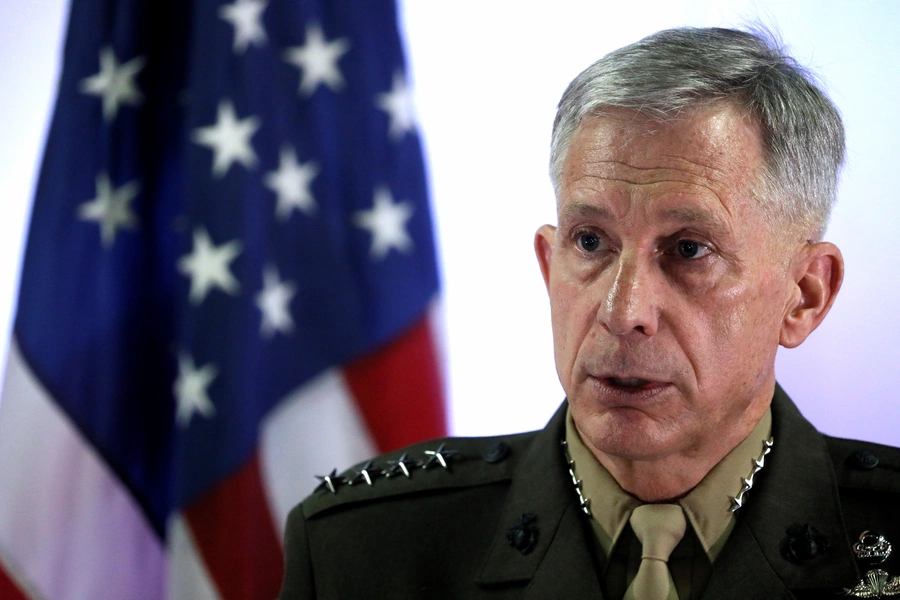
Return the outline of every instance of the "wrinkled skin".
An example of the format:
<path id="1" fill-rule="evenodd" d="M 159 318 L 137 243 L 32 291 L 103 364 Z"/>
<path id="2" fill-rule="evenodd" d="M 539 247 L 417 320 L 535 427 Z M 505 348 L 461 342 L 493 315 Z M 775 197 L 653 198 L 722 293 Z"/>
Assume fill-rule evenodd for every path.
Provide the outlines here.
<path id="1" fill-rule="evenodd" d="M 663 124 L 624 110 L 587 118 L 574 136 L 565 159 L 558 199 L 558 226 L 543 225 L 535 236 L 535 248 L 550 298 L 557 370 L 579 433 L 593 453 L 625 489 L 647 502 L 669 499 L 688 493 L 716 463 L 747 436 L 769 406 L 775 386 L 774 360 L 778 345 L 799 345 L 825 316 L 841 283 L 842 261 L 838 249 L 829 243 L 810 243 L 802 233 L 789 235 L 778 219 L 767 218 L 752 192 L 762 164 L 761 142 L 755 124 L 730 105 L 716 105 Z"/>

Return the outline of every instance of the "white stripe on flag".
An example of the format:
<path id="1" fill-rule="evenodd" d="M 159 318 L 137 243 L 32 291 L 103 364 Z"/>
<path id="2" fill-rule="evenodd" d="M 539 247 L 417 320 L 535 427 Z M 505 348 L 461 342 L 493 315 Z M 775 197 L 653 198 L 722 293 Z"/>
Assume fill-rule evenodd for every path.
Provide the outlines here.
<path id="1" fill-rule="evenodd" d="M 165 560 L 161 543 L 128 492 L 53 401 L 23 359 L 14 339 L 10 348 L 0 410 L 0 547 L 5 558 L 13 562 L 18 574 L 26 578 L 41 595 L 52 600 L 119 598 L 161 599 L 164 589 Z"/>
<path id="2" fill-rule="evenodd" d="M 219 600 L 220 597 L 198 552 L 188 526 L 181 514 L 172 517 L 168 530 L 168 547 L 171 569 L 169 576 L 168 597 L 172 600 Z"/>
<path id="3" fill-rule="evenodd" d="M 261 426 L 261 461 L 262 475 L 280 540 L 288 512 L 319 484 L 314 475 L 327 475 L 335 467 L 339 472 L 352 465 L 376 454 L 376 447 L 344 379 L 340 369 L 330 369 L 285 397 L 279 406 L 267 415 Z"/>

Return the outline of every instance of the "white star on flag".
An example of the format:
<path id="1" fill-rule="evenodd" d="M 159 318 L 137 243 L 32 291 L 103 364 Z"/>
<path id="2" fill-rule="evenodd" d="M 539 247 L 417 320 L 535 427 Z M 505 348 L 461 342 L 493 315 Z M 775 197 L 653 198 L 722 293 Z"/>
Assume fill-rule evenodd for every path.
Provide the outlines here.
<path id="1" fill-rule="evenodd" d="M 262 314 L 261 332 L 264 337 L 270 338 L 277 332 L 288 334 L 294 330 L 294 322 L 289 309 L 289 304 L 296 293 L 296 286 L 292 283 L 281 280 L 277 269 L 268 266 L 264 271 L 263 276 L 264 281 L 263 288 L 257 295 L 255 301 Z"/>
<path id="2" fill-rule="evenodd" d="M 259 118 L 252 116 L 238 121 L 233 106 L 230 100 L 224 100 L 219 103 L 216 123 L 212 126 L 202 127 L 195 130 L 192 139 L 195 143 L 209 147 L 214 154 L 212 173 L 219 178 L 226 173 L 235 161 L 248 168 L 254 167 L 257 161 L 257 157 L 250 143 L 250 139 L 260 127 Z"/>
<path id="3" fill-rule="evenodd" d="M 267 173 L 263 183 L 277 195 L 276 215 L 280 220 L 285 220 L 290 216 L 292 209 L 296 208 L 308 215 L 314 214 L 316 207 L 316 203 L 310 189 L 311 183 L 319 172 L 319 167 L 313 160 L 302 164 L 297 162 L 295 151 L 290 147 L 281 148 L 279 166 L 278 170 Z"/>
<path id="4" fill-rule="evenodd" d="M 313 94 L 320 83 L 328 86 L 334 91 L 340 91 L 344 85 L 344 80 L 337 63 L 340 58 L 349 50 L 350 45 L 346 38 L 337 39 L 330 42 L 325 39 L 321 29 L 317 24 L 307 26 L 305 45 L 291 48 L 285 51 L 284 56 L 285 61 L 301 69 L 301 80 L 298 92 L 309 97 Z"/>
<path id="5" fill-rule="evenodd" d="M 390 119 L 389 136 L 395 140 L 400 140 L 408 132 L 414 130 L 414 113 L 410 89 L 407 85 L 402 72 L 396 72 L 393 78 L 392 89 L 388 92 L 379 95 L 376 101 L 377 106 L 388 114 Z"/>
<path id="6" fill-rule="evenodd" d="M 81 91 L 86 94 L 102 97 L 102 108 L 104 120 L 108 122 L 115 118 L 120 105 L 138 105 L 143 101 L 143 96 L 137 88 L 134 79 L 137 74 L 144 68 L 146 61 L 144 57 L 140 56 L 120 65 L 111 47 L 107 46 L 100 51 L 100 71 L 95 75 L 82 79 L 80 87 Z"/>
<path id="7" fill-rule="evenodd" d="M 97 222 L 100 226 L 102 243 L 104 247 L 111 247 L 115 240 L 117 229 L 134 229 L 137 225 L 137 219 L 130 204 L 139 192 L 140 186 L 135 180 L 115 189 L 105 171 L 96 176 L 96 197 L 91 200 L 80 205 L 77 211 L 78 216 L 81 220 Z"/>
<path id="8" fill-rule="evenodd" d="M 229 22 L 235 28 L 233 49 L 236 54 L 244 53 L 250 44 L 261 46 L 267 41 L 267 35 L 261 21 L 262 14 L 269 3 L 265 0 L 237 0 L 232 4 L 225 5 L 220 8 L 218 13 L 221 18 Z"/>
<path id="9" fill-rule="evenodd" d="M 192 304 L 198 305 L 202 302 L 213 287 L 217 287 L 229 294 L 235 295 L 239 288 L 239 284 L 229 269 L 230 263 L 242 252 L 242 245 L 237 239 L 218 246 L 214 246 L 205 228 L 200 227 L 195 229 L 193 236 L 193 249 L 191 253 L 180 258 L 178 262 L 178 268 L 180 272 L 191 278 L 191 288 L 189 297 Z"/>
<path id="10" fill-rule="evenodd" d="M 176 421 L 182 427 L 186 427 L 195 413 L 199 413 L 202 417 L 211 418 L 215 415 L 215 408 L 209 396 L 207 388 L 217 376 L 219 370 L 212 364 L 207 364 L 198 369 L 195 365 L 191 354 L 181 353 L 178 362 L 179 372 L 172 389 L 177 401 L 177 408 Z"/>
<path id="11" fill-rule="evenodd" d="M 406 229 L 406 224 L 413 214 L 413 206 L 407 202 L 394 203 L 390 190 L 384 187 L 379 187 L 375 190 L 373 209 L 354 212 L 353 221 L 356 226 L 370 231 L 372 235 L 372 245 L 369 253 L 373 259 L 383 259 L 393 247 L 402 252 L 407 252 L 413 247 L 413 243 Z"/>

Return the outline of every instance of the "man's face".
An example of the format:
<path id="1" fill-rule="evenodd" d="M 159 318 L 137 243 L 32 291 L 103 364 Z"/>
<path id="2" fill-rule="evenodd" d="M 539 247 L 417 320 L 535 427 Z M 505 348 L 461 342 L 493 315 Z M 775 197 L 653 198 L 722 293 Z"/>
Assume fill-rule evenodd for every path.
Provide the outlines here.
<path id="1" fill-rule="evenodd" d="M 778 238 L 778 230 L 767 224 L 751 190 L 763 161 L 757 127 L 728 105 L 693 112 L 671 123 L 658 123 L 624 110 L 586 119 L 573 138 L 565 160 L 558 200 L 558 227 L 543 226 L 534 241 L 550 296 L 557 370 L 576 425 L 587 443 L 604 454 L 635 460 L 652 460 L 675 455 L 690 457 L 727 444 L 726 452 L 747 435 L 767 408 L 774 389 L 774 359 L 785 315 L 798 293 L 789 269 L 795 242 Z"/>

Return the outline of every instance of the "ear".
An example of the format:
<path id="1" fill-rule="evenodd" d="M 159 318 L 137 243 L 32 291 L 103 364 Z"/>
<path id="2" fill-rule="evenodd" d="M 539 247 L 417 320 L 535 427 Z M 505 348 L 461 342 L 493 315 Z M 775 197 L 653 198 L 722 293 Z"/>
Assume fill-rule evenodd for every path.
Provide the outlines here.
<path id="1" fill-rule="evenodd" d="M 534 248 L 540 268 L 545 284 L 549 288 L 550 273 L 553 249 L 556 233 L 556 227 L 545 224 L 538 229 L 535 235 L 534 242 Z"/>
<path id="2" fill-rule="evenodd" d="M 835 245 L 827 242 L 819 242 L 805 247 L 801 252 L 794 267 L 794 278 L 796 285 L 794 296 L 783 321 L 779 343 L 786 348 L 793 348 L 800 345 L 819 325 L 830 310 L 841 286 L 844 272 L 844 264 L 841 252 Z"/>

